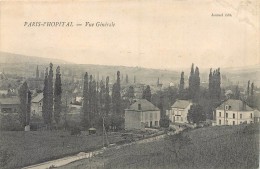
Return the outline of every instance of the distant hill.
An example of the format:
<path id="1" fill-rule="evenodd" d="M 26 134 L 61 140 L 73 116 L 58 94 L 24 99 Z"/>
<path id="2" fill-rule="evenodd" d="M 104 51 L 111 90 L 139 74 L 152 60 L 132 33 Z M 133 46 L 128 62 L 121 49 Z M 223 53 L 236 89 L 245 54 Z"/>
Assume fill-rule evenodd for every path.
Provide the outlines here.
<path id="1" fill-rule="evenodd" d="M 75 64 L 71 63 L 58 59 L 37 57 L 35 56 L 27 56 L 18 54 L 14 54 L 0 51 L 0 73 L 4 68 L 6 74 L 16 74 L 20 76 L 27 77 L 34 77 L 37 64 L 41 73 L 42 73 L 51 61 L 54 65 L 54 70 L 58 64 L 61 66 L 61 70 L 65 76 L 79 78 L 77 79 L 82 79 L 85 72 L 92 74 L 95 78 L 100 80 L 109 75 L 111 83 L 115 82 L 116 76 L 116 72 L 119 71 L 121 72 L 121 80 L 125 81 L 126 75 L 127 73 L 130 83 L 133 83 L 135 75 L 137 83 L 143 83 L 149 85 L 157 83 L 158 77 L 165 88 L 171 81 L 178 87 L 181 71 L 185 71 L 185 87 L 188 87 L 188 77 L 191 69 L 175 70 L 171 70 L 153 69 L 138 67 L 114 66 L 103 65 L 83 64 Z M 254 66 L 249 66 L 233 68 L 220 68 L 221 74 L 226 76 L 229 82 L 231 82 L 234 84 L 246 85 L 248 80 L 255 83 L 256 86 L 260 86 L 260 65 L 256 65 Z M 206 69 L 200 69 L 201 83 L 207 86 L 208 80 L 208 76 L 210 68 Z M 225 83 L 224 78 L 222 83 Z"/>
<path id="2" fill-rule="evenodd" d="M 0 51 L 0 64 L 2 63 L 6 64 L 15 63 L 19 63 L 19 64 L 23 63 L 40 64 L 46 64 L 50 63 L 50 61 L 54 64 L 65 64 L 70 63 L 63 60 L 50 58 L 45 58 L 33 56 L 28 56 L 17 54 L 9 53 Z"/>

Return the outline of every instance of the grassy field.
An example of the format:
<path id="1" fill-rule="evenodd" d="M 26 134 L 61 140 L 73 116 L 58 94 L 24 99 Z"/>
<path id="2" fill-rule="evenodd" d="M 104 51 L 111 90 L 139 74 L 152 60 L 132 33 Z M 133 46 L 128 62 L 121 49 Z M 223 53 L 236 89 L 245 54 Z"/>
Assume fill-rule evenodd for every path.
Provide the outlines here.
<path id="1" fill-rule="evenodd" d="M 101 135 L 93 135 L 89 136 L 86 133 L 78 136 L 72 136 L 69 132 L 63 131 L 33 131 L 29 132 L 17 131 L 0 131 L 0 168 L 9 168 L 7 169 L 17 168 L 50 160 L 65 156 L 66 155 L 71 155 L 82 151 L 86 152 L 97 148 L 102 147 L 103 140 Z M 112 134 L 108 136 L 109 142 L 111 143 L 120 141 L 122 139 L 119 134 Z"/>
<path id="2" fill-rule="evenodd" d="M 174 168 L 179 169 L 195 168 L 202 169 L 221 169 L 225 168 L 230 169 L 249 169 L 258 168 L 259 162 L 259 125 L 241 125 L 237 126 L 219 126 L 203 128 L 183 132 L 182 134 L 167 137 L 163 140 L 145 144 L 133 145 L 119 149 L 106 150 L 104 154 L 94 158 L 75 162 L 60 168 L 65 169 L 77 168 L 78 169 L 89 169 L 87 168 L 96 169 L 114 169 L 118 168 L 131 169 L 157 169 L 159 168 L 170 169 Z"/>

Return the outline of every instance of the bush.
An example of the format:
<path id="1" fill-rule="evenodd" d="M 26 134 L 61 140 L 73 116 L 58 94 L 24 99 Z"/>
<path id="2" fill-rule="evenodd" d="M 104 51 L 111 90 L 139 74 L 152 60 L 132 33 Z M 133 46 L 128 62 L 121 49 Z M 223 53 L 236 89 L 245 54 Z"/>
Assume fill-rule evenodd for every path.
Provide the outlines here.
<path id="1" fill-rule="evenodd" d="M 80 135 L 81 133 L 81 132 L 80 128 L 76 127 L 74 127 L 73 129 L 72 127 L 70 134 L 73 135 Z"/>
<path id="2" fill-rule="evenodd" d="M 170 121 L 167 117 L 163 117 L 162 119 L 161 117 L 159 124 L 160 122 L 160 127 L 167 128 L 169 127 Z"/>
<path id="3" fill-rule="evenodd" d="M 23 130 L 23 128 L 20 123 L 19 120 L 18 114 L 13 114 L 9 113 L 11 114 L 0 114 L 0 130 L 11 131 L 19 131 Z"/>

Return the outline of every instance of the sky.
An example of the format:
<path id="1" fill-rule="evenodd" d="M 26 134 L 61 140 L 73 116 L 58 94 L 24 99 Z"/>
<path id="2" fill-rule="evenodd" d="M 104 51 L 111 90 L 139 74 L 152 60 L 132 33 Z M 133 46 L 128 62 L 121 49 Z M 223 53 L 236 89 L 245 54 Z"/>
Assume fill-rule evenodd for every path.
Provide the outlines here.
<path id="1" fill-rule="evenodd" d="M 0 51 L 25 55 L 61 59 L 80 64 L 119 65 L 163 69 L 177 69 L 190 67 L 192 62 L 201 68 L 218 67 L 240 67 L 260 64 L 260 36 L 259 32 L 260 10 L 260 2 L 257 0 L 246 0 L 242 1 L 236 0 L 165 0 L 163 4 L 160 0 L 135 0 L 131 1 L 127 0 L 113 0 L 103 1 L 94 0 L 90 1 L 51 1 L 0 1 Z M 101 22 L 115 23 L 115 27 L 87 27 L 83 26 L 63 27 L 30 27 L 24 26 L 24 22 L 74 22 L 72 24 L 90 22 L 92 23 Z M 212 14 L 223 14 L 233 15 L 228 17 L 212 16 Z"/>

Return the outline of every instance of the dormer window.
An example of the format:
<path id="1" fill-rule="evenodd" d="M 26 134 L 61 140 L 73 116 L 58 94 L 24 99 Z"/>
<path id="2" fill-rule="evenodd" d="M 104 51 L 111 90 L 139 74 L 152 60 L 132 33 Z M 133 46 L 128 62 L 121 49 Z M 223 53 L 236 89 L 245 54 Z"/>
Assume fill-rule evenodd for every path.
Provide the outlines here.
<path id="1" fill-rule="evenodd" d="M 225 110 L 229 110 L 229 105 L 225 105 Z"/>

